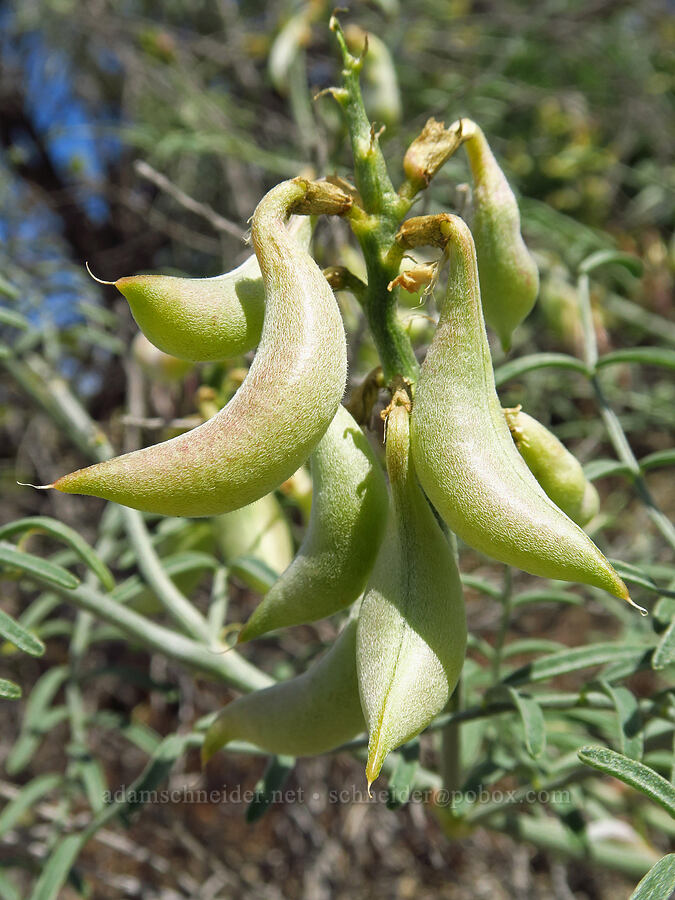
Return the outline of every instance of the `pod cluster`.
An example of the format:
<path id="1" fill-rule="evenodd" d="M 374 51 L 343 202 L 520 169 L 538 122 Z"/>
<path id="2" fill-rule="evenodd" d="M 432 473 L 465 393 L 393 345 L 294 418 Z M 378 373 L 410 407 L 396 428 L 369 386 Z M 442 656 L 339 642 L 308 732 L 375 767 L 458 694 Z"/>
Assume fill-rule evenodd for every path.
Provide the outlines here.
<path id="1" fill-rule="evenodd" d="M 158 349 L 187 361 L 225 359 L 258 347 L 246 378 L 228 404 L 202 425 L 171 440 L 63 476 L 51 486 L 64 492 L 96 495 L 149 512 L 175 516 L 213 516 L 213 532 L 228 561 L 243 556 L 261 561 L 273 578 L 257 585 L 265 595 L 239 633 L 239 643 L 352 608 L 334 645 L 299 676 L 230 702 L 205 735 L 204 760 L 231 741 L 247 741 L 271 753 L 301 755 L 325 752 L 368 731 L 367 782 L 376 779 L 388 754 L 424 730 L 447 705 L 460 678 L 466 646 L 466 619 L 452 533 L 494 559 L 544 577 L 588 584 L 629 600 L 625 584 L 582 528 L 597 511 L 599 498 L 577 461 L 545 427 L 519 409 L 501 410 L 484 323 L 490 320 L 505 344 L 536 298 L 538 275 L 520 234 L 517 204 L 478 128 L 464 135 L 474 176 L 474 234 L 460 217 L 447 214 L 406 221 L 397 238 L 402 245 L 441 244 L 450 271 L 439 320 L 416 384 L 397 378 L 386 414 L 384 467 L 357 422 L 341 404 L 346 378 L 346 343 L 342 320 L 331 287 L 309 252 L 310 223 L 287 226 L 292 214 L 347 214 L 356 197 L 327 182 L 286 181 L 269 191 L 251 219 L 254 255 L 231 273 L 206 280 L 141 275 L 116 282 L 143 333 Z M 312 476 L 312 501 L 305 537 L 294 555 L 291 536 L 273 492 L 308 462 Z"/>

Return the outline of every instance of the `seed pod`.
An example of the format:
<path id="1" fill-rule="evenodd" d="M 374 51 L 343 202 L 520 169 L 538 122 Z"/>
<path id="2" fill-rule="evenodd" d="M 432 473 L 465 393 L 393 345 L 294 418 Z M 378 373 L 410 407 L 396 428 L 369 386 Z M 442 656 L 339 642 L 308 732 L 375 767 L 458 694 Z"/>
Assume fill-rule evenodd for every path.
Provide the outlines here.
<path id="1" fill-rule="evenodd" d="M 351 618 L 329 651 L 302 674 L 286 681 L 241 697 L 226 706 L 207 732 L 202 751 L 202 760 L 204 764 L 221 748 L 233 740 L 242 740 L 253 744 L 268 752 L 298 756 L 311 755 L 328 751 L 354 737 L 364 729 L 364 723 L 359 698 L 356 676 L 355 649 L 356 621 Z"/>
<path id="2" fill-rule="evenodd" d="M 198 428 L 169 441 L 80 470 L 59 479 L 52 486 L 64 492 L 96 495 L 145 511 L 178 516 L 216 515 L 248 504 L 275 489 L 307 459 L 332 421 L 343 394 L 346 376 L 346 345 L 343 325 L 333 293 L 313 258 L 289 235 L 284 223 L 290 211 L 313 191 L 323 193 L 345 212 L 351 199 L 329 184 L 314 185 L 298 178 L 276 186 L 259 203 L 252 220 L 252 238 L 265 286 L 266 310 L 260 347 L 244 382 L 229 403 L 219 413 Z"/>
<path id="3" fill-rule="evenodd" d="M 272 492 L 245 507 L 214 518 L 212 522 L 215 536 L 224 561 L 229 564 L 238 558 L 245 556 L 260 560 L 277 574 L 283 572 L 293 559 L 293 542 L 289 526 L 280 504 Z"/>
<path id="4" fill-rule="evenodd" d="M 628 600 L 627 587 L 587 535 L 548 499 L 515 447 L 499 403 L 481 308 L 475 249 L 469 228 L 459 217 L 447 215 L 444 227 L 449 238 L 448 251 L 451 269 L 446 297 L 441 307 L 438 327 L 425 359 L 417 385 L 412 416 L 412 449 L 418 475 L 424 490 L 445 521 L 466 543 L 498 560 L 543 577 L 591 584 Z"/>
<path id="5" fill-rule="evenodd" d="M 313 621 L 330 615 L 354 602 L 363 590 L 378 551 L 386 522 L 388 501 L 385 479 L 365 436 L 347 410 L 341 406 L 310 460 L 314 487 L 311 514 L 306 536 L 295 559 L 259 605 L 239 635 L 239 642 L 246 641 L 275 629 Z"/>
<path id="6" fill-rule="evenodd" d="M 397 405 L 396 394 L 387 421 L 386 455 L 393 500 L 386 534 L 361 606 L 357 636 L 357 665 L 361 700 L 369 731 L 369 746 L 366 773 L 369 784 L 377 777 L 387 753 L 421 732 L 445 706 L 457 683 L 463 663 L 466 644 L 466 621 L 460 581 L 453 552 L 418 484 L 409 448 L 409 416 L 405 405 Z"/>
<path id="7" fill-rule="evenodd" d="M 265 307 L 265 293 L 257 256 L 253 254 L 231 272 L 211 278 L 191 278 L 157 275 L 139 275 L 120 278 L 115 285 L 128 302 L 137 325 L 150 342 L 162 351 L 180 359 L 198 362 L 223 360 L 241 355 L 256 347 L 260 341 Z M 301 246 L 308 248 L 312 230 L 310 218 L 302 216 L 292 220 L 289 228 Z"/>
<path id="8" fill-rule="evenodd" d="M 581 465 L 578 461 L 551 432 L 535 419 L 517 407 L 503 410 L 506 421 L 516 446 L 531 472 L 551 500 L 576 523 L 582 526 L 593 516 L 593 495 L 597 493 L 585 476 Z"/>
<path id="9" fill-rule="evenodd" d="M 529 313 L 534 305 L 538 293 L 539 279 L 537 267 L 522 238 L 520 228 L 520 216 L 516 199 L 480 128 L 472 123 L 467 123 L 467 131 L 472 135 L 464 142 L 473 177 L 473 193 L 474 213 L 472 231 L 475 241 L 483 308 L 486 321 L 496 330 L 505 351 L 510 348 L 512 332 Z"/>

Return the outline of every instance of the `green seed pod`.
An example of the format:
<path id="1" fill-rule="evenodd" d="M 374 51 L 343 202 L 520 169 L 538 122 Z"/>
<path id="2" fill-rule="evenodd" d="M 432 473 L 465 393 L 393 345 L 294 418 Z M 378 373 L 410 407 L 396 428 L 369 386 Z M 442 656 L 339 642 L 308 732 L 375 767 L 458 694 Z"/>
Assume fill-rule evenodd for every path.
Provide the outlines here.
<path id="1" fill-rule="evenodd" d="M 232 272 L 211 278 L 189 278 L 159 275 L 140 275 L 121 278 L 113 283 L 127 300 L 137 325 L 150 342 L 162 351 L 180 359 L 196 362 L 217 361 L 242 355 L 257 346 L 261 336 L 265 306 L 265 292 L 257 256 L 253 254 Z M 289 229 L 302 247 L 309 248 L 312 230 L 309 217 L 301 216 L 292 220 Z"/>
<path id="2" fill-rule="evenodd" d="M 505 350 L 510 349 L 512 332 L 528 315 L 535 303 L 539 284 L 538 269 L 522 238 L 520 228 L 520 216 L 516 199 L 480 128 L 464 120 L 466 133 L 471 135 L 464 143 L 472 172 L 474 212 L 472 231 L 474 235 L 480 280 L 480 287 L 485 318 L 497 333 Z"/>
<path id="3" fill-rule="evenodd" d="M 294 549 L 291 531 L 280 504 L 272 492 L 249 505 L 214 518 L 212 523 L 215 537 L 226 565 L 243 556 L 259 559 L 274 572 L 280 574 L 292 562 Z"/>
<path id="4" fill-rule="evenodd" d="M 412 416 L 412 447 L 416 468 L 424 490 L 445 521 L 469 545 L 498 560 L 543 577 L 591 584 L 628 601 L 628 591 L 622 580 L 586 534 L 548 498 L 517 451 L 499 403 L 481 308 L 477 264 L 471 232 L 459 217 L 447 215 L 443 227 L 449 239 L 448 248 L 451 269 L 446 297 L 441 306 L 438 327 L 425 359 L 417 385 Z"/>
<path id="5" fill-rule="evenodd" d="M 241 643 L 276 629 L 313 621 L 328 616 L 353 603 L 362 592 L 376 557 L 385 527 L 388 502 L 385 478 L 365 436 L 347 410 L 340 406 L 334 419 L 311 458 L 311 468 L 314 486 L 311 514 L 306 536 L 295 559 L 258 606 L 238 636 Z"/>
<path id="6" fill-rule="evenodd" d="M 583 527 L 593 514 L 593 494 L 598 495 L 592 485 L 587 481 L 580 463 L 549 430 L 535 419 L 517 407 L 502 410 L 516 446 L 531 472 L 552 501 L 576 523 Z"/>
<path id="7" fill-rule="evenodd" d="M 582 501 L 577 520 L 580 525 L 584 526 L 589 522 L 598 514 L 600 507 L 600 498 L 597 490 L 591 482 L 587 480 Z"/>
<path id="8" fill-rule="evenodd" d="M 445 706 L 458 681 L 464 659 L 467 638 L 465 613 L 459 576 L 453 552 L 418 484 L 409 450 L 409 414 L 404 405 L 397 405 L 396 396 L 387 420 L 386 456 L 393 501 L 386 534 L 361 607 L 357 636 L 357 665 L 361 700 L 369 731 L 369 746 L 366 773 L 370 785 L 377 777 L 387 754 L 422 731 Z"/>
<path id="9" fill-rule="evenodd" d="M 249 742 L 268 752 L 298 756 L 313 755 L 331 750 L 363 731 L 364 723 L 360 704 L 356 675 L 355 650 L 356 620 L 351 618 L 329 651 L 302 674 L 286 681 L 241 697 L 226 706 L 207 732 L 202 750 L 202 760 L 205 764 L 218 750 L 234 740 Z"/>
<path id="10" fill-rule="evenodd" d="M 303 202 L 312 191 L 322 194 L 344 212 L 352 202 L 341 191 L 328 184 L 313 185 L 299 178 L 276 185 L 260 202 L 252 219 L 252 238 L 265 286 L 266 306 L 261 344 L 246 379 L 229 403 L 212 418 L 194 430 L 168 441 L 65 475 L 51 486 L 64 492 L 95 495 L 145 511 L 178 516 L 214 515 L 240 508 L 269 493 L 292 474 L 311 454 L 335 415 L 343 393 L 346 376 L 346 344 L 342 320 L 333 294 L 314 259 L 289 234 L 284 223 L 294 204 Z"/>

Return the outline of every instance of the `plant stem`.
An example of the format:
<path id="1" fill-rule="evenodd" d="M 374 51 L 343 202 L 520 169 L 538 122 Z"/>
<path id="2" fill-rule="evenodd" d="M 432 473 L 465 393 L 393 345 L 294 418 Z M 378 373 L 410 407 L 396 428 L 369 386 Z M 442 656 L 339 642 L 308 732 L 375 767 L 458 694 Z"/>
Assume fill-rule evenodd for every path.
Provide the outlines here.
<path id="1" fill-rule="evenodd" d="M 349 219 L 364 254 L 368 277 L 368 284 L 361 300 L 382 365 L 385 381 L 389 384 L 397 374 L 415 382 L 419 369 L 410 340 L 397 316 L 397 289 L 389 292 L 388 285 L 398 275 L 403 252 L 396 244 L 395 237 L 400 222 L 410 208 L 410 201 L 399 196 L 393 187 L 379 143 L 379 137 L 368 119 L 363 102 L 359 80 L 363 60 L 355 58 L 348 50 L 345 38 L 337 19 L 333 15 L 330 24 L 340 48 L 343 64 L 343 87 L 332 91 L 333 95 L 343 108 L 350 138 L 354 163 L 355 180 L 366 215 L 361 212 Z"/>

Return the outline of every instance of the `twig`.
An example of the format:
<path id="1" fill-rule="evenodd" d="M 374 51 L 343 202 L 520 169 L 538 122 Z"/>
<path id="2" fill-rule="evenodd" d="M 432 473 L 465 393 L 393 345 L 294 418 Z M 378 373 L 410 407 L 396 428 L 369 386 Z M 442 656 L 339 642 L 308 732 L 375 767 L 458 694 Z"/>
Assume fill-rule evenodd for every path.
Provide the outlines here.
<path id="1" fill-rule="evenodd" d="M 166 177 L 143 160 L 137 160 L 134 164 L 135 171 L 140 176 L 151 182 L 174 199 L 178 203 L 186 209 L 206 220 L 216 231 L 229 234 L 243 241 L 245 237 L 245 230 L 239 226 L 220 215 L 210 206 L 194 199 L 179 188 Z"/>

